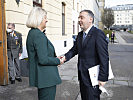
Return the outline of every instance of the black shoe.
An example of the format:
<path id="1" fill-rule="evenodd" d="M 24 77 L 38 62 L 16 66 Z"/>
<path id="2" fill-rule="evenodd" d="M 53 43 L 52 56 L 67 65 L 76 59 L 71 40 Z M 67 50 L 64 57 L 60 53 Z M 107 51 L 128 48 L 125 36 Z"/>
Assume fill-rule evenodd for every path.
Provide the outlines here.
<path id="1" fill-rule="evenodd" d="M 11 82 L 11 84 L 15 84 L 15 80 L 10 80 Z"/>
<path id="2" fill-rule="evenodd" d="M 15 79 L 19 82 L 22 82 L 22 79 L 21 78 L 17 78 Z"/>

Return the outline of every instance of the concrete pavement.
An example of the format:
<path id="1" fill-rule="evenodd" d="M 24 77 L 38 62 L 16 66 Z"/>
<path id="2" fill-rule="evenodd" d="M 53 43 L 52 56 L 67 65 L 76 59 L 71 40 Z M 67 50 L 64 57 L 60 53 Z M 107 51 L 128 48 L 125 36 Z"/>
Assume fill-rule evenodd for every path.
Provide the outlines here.
<path id="1" fill-rule="evenodd" d="M 105 86 L 105 87 L 109 93 L 109 96 L 108 96 L 104 94 L 101 95 L 101 100 L 133 100 L 132 92 L 133 90 L 133 72 L 132 68 L 133 64 L 133 58 L 132 60 L 133 54 L 133 48 L 132 44 L 133 42 L 128 45 L 128 43 L 122 38 L 122 34 L 120 32 L 116 32 L 116 37 L 117 39 L 115 44 L 109 44 L 109 51 L 112 68 L 112 69 L 114 73 L 115 77 L 114 79 L 109 81 Z M 62 84 L 58 85 L 57 88 L 56 100 L 81 100 L 80 94 L 79 91 L 79 85 L 77 77 L 77 56 L 76 56 L 73 58 L 68 62 L 64 64 L 59 67 L 59 72 L 61 76 L 62 80 Z M 28 86 L 28 79 L 27 77 L 23 77 L 23 81 L 22 83 L 16 82 L 16 84 L 12 85 L 10 84 L 6 86 L 0 86 L 0 100 L 37 100 L 37 89 Z"/>
<path id="2" fill-rule="evenodd" d="M 110 95 L 108 96 L 101 95 L 101 100 L 133 100 L 132 92 L 133 90 L 133 72 L 132 68 L 133 64 L 133 58 L 132 60 L 133 54 L 133 40 L 130 39 L 130 44 L 128 41 L 127 43 L 127 39 L 129 42 L 129 37 L 132 38 L 133 38 L 133 35 L 126 32 L 116 32 L 115 35 L 117 39 L 116 40 L 117 43 L 113 44 L 109 44 L 109 53 L 112 67 L 115 77 L 114 79 L 109 81 L 105 86 L 108 91 Z"/>

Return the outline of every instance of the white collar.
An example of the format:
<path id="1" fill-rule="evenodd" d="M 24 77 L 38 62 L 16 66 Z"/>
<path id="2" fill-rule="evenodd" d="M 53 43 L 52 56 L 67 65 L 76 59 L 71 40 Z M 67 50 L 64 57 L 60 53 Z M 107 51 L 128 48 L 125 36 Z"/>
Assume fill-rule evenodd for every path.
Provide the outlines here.
<path id="1" fill-rule="evenodd" d="M 13 38 L 14 32 L 14 31 L 11 33 L 10 33 Z"/>
<path id="2" fill-rule="evenodd" d="M 91 25 L 85 32 L 87 35 L 88 33 L 92 27 L 94 25 Z"/>

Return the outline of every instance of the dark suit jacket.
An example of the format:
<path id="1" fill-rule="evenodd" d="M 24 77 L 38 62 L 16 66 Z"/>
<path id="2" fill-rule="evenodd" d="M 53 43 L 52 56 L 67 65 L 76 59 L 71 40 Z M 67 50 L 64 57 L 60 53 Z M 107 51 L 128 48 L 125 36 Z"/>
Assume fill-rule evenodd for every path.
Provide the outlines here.
<path id="1" fill-rule="evenodd" d="M 58 71 L 57 65 L 61 64 L 60 63 L 60 61 L 57 57 L 56 59 L 55 50 L 52 44 L 45 35 L 45 34 L 38 29 L 36 28 L 35 30 L 34 28 L 29 31 L 26 44 L 27 48 L 28 55 L 29 67 L 29 80 L 30 86 L 34 86 L 39 88 L 43 88 L 53 86 L 58 84 L 62 82 L 61 81 Z"/>
<path id="2" fill-rule="evenodd" d="M 11 35 L 10 37 L 10 33 L 7 33 L 7 44 L 8 56 L 11 56 L 12 53 L 13 58 L 18 58 L 19 57 L 19 53 L 22 53 L 22 35 L 19 33 L 15 31 L 14 32 L 13 38 Z"/>
<path id="3" fill-rule="evenodd" d="M 77 54 L 78 54 L 78 76 L 79 80 L 84 82 L 87 85 L 91 85 L 90 77 L 88 71 L 88 69 L 96 65 L 100 64 L 100 70 L 98 79 L 101 81 L 107 81 L 108 79 L 108 68 L 109 64 L 108 61 L 109 63 L 108 48 L 108 42 L 106 41 L 106 37 L 104 33 L 100 30 L 93 26 L 90 30 L 85 39 L 83 43 L 82 42 L 83 35 L 83 31 L 79 32 L 75 43 L 74 45 L 65 55 L 67 61 Z"/>

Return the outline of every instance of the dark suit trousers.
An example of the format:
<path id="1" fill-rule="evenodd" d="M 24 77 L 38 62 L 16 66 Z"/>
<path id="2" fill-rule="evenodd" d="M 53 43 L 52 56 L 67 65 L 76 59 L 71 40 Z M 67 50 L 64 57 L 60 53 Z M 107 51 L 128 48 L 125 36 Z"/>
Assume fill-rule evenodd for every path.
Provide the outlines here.
<path id="1" fill-rule="evenodd" d="M 80 82 L 80 88 L 81 96 L 82 100 L 100 100 L 100 97 L 101 91 L 100 91 L 98 86 L 97 86 L 94 88 L 90 86 L 86 86 L 81 80 Z"/>
<path id="2" fill-rule="evenodd" d="M 38 91 L 38 100 L 55 100 L 56 90 L 56 85 L 54 86 L 43 88 L 39 88 Z"/>

